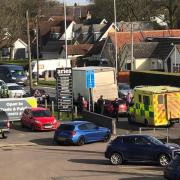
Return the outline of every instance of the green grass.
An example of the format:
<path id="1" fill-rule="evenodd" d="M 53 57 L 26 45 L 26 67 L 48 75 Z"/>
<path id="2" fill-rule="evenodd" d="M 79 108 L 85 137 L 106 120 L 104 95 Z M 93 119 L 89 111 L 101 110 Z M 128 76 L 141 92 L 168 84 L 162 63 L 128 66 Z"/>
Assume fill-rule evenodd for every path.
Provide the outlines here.
<path id="1" fill-rule="evenodd" d="M 46 86 L 55 87 L 56 85 L 56 81 L 52 80 L 47 81 L 43 80 L 39 80 L 38 83 L 38 87 L 39 85 L 42 86 Z"/>

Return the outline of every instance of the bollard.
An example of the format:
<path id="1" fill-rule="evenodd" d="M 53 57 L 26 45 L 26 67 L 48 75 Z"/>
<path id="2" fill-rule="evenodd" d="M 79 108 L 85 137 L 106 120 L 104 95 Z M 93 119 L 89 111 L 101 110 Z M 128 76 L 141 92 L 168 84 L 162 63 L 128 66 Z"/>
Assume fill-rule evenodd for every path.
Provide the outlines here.
<path id="1" fill-rule="evenodd" d="M 77 118 L 77 106 L 75 106 L 75 118 Z"/>
<path id="2" fill-rule="evenodd" d="M 114 120 L 112 120 L 112 134 L 115 135 L 116 135 L 116 121 Z"/>
<path id="3" fill-rule="evenodd" d="M 169 141 L 169 129 L 167 127 L 167 144 Z"/>
<path id="4" fill-rule="evenodd" d="M 45 99 L 45 108 L 47 108 L 47 99 Z"/>
<path id="5" fill-rule="evenodd" d="M 140 126 L 139 130 L 139 134 L 141 134 L 141 130 L 142 131 Z"/>
<path id="6" fill-rule="evenodd" d="M 52 113 L 54 116 L 54 101 L 52 101 L 51 108 Z"/>

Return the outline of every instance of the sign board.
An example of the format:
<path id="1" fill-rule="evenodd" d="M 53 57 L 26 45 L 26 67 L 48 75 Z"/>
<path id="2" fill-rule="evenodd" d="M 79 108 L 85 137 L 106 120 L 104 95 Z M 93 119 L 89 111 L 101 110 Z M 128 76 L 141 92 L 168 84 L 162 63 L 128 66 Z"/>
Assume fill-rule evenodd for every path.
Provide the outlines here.
<path id="1" fill-rule="evenodd" d="M 29 98 L 1 98 L 0 101 L 0 110 L 1 110 L 5 111 L 8 115 L 10 121 L 19 121 L 21 117 L 22 111 L 23 113 L 24 109 L 29 108 L 36 108 L 37 106 L 37 102 L 36 98 L 32 97 L 27 97 Z"/>
<path id="2" fill-rule="evenodd" d="M 72 69 L 70 68 L 57 68 L 56 71 L 56 92 L 57 96 L 58 110 L 60 112 L 71 112 L 73 107 L 73 101 L 72 84 Z"/>
<path id="3" fill-rule="evenodd" d="M 94 70 L 87 70 L 86 73 L 86 88 L 94 88 L 95 86 L 94 74 Z"/>

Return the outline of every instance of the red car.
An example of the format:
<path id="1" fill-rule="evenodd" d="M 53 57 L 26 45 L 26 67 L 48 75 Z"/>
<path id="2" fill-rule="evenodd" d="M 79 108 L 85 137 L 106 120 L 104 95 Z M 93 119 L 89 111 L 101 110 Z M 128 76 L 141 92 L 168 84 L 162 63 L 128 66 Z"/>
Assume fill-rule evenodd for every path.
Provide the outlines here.
<path id="1" fill-rule="evenodd" d="M 107 115 L 114 116 L 115 115 L 114 112 L 114 108 L 113 104 L 114 100 L 105 100 L 104 111 L 105 114 Z M 119 114 L 126 114 L 128 109 L 127 105 L 125 100 L 121 99 L 118 99 L 119 105 Z"/>
<path id="2" fill-rule="evenodd" d="M 25 109 L 22 115 L 21 119 L 21 123 L 22 127 L 27 127 L 31 128 L 32 131 L 37 130 L 55 130 L 58 126 L 59 124 L 55 118 L 48 109 L 39 107 L 35 108 L 31 108 Z"/>

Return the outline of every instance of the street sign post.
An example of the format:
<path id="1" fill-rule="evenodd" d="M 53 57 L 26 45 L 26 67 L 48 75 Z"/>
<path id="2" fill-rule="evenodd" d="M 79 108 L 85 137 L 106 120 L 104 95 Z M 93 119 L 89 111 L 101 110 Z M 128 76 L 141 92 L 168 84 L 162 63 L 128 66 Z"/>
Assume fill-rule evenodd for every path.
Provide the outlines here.
<path id="1" fill-rule="evenodd" d="M 90 105 L 91 107 L 91 100 L 92 93 L 91 89 L 95 87 L 95 80 L 94 75 L 95 77 L 94 72 L 94 70 L 87 70 L 86 73 L 86 88 L 89 89 L 89 112 L 91 110 Z M 93 111 L 94 111 L 94 107 L 93 105 L 92 107 L 93 107 Z M 92 106 L 93 104 L 93 102 L 92 100 Z"/>
<path id="2" fill-rule="evenodd" d="M 56 71 L 56 90 L 57 100 L 58 112 L 72 112 L 73 108 L 73 101 L 72 84 L 72 69 L 70 68 L 57 68 Z"/>

